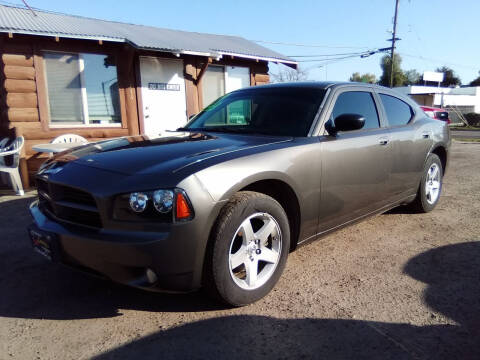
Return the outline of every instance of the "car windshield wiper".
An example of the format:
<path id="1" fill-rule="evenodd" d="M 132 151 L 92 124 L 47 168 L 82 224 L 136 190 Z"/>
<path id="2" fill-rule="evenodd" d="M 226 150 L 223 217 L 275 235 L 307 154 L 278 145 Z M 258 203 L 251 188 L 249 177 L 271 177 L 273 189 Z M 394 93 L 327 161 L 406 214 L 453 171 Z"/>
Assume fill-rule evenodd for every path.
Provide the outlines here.
<path id="1" fill-rule="evenodd" d="M 215 126 L 213 127 L 206 127 L 190 128 L 186 128 L 182 127 L 177 129 L 177 131 L 199 131 L 214 132 L 231 133 L 248 134 L 269 135 L 273 135 L 268 131 L 263 131 L 259 129 L 250 128 L 246 127 L 234 126 Z"/>
<path id="2" fill-rule="evenodd" d="M 244 127 L 239 127 L 233 126 L 235 127 L 216 127 L 214 131 L 228 132 L 235 133 L 247 134 L 251 134 L 256 135 L 254 134 L 263 135 L 272 135 L 271 131 L 258 129 L 254 128 Z"/>
<path id="3" fill-rule="evenodd" d="M 191 132 L 198 131 L 206 131 L 209 129 L 202 127 L 197 128 L 193 128 L 179 127 L 181 128 L 177 128 L 176 131 L 193 131 Z"/>
<path id="4" fill-rule="evenodd" d="M 207 131 L 218 132 L 226 132 L 226 133 L 230 132 L 235 133 L 244 132 L 249 129 L 233 126 L 216 126 L 211 128 L 210 129 L 209 127 Z"/>
<path id="5" fill-rule="evenodd" d="M 219 127 L 214 127 L 205 129 L 205 131 L 218 132 L 230 133 L 247 134 L 255 134 L 268 135 L 272 135 L 268 132 L 253 128 L 236 126 L 217 126 Z"/>

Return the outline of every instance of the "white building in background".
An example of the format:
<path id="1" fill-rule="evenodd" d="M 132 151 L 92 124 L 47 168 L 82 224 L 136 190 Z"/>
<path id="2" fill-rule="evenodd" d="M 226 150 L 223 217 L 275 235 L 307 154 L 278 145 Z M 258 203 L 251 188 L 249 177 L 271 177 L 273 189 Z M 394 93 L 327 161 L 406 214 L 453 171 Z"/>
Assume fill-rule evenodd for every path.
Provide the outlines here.
<path id="1" fill-rule="evenodd" d="M 429 86 L 413 85 L 411 86 L 394 88 L 396 90 L 413 98 L 418 104 L 428 106 L 447 108 L 451 108 L 464 114 L 473 112 L 480 113 L 480 87 L 460 87 L 452 88 Z"/>

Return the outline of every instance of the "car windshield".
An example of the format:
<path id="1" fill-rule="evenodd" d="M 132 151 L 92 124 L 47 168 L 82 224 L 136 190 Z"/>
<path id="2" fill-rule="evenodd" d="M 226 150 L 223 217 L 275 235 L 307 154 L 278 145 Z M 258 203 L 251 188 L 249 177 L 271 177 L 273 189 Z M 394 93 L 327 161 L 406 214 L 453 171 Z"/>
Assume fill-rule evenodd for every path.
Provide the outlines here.
<path id="1" fill-rule="evenodd" d="M 182 130 L 210 131 L 281 136 L 292 136 L 296 137 L 307 136 L 325 93 L 325 89 L 293 87 L 288 88 L 277 87 L 279 88 L 251 88 L 230 93 L 220 98 L 208 106 L 188 123 Z"/>

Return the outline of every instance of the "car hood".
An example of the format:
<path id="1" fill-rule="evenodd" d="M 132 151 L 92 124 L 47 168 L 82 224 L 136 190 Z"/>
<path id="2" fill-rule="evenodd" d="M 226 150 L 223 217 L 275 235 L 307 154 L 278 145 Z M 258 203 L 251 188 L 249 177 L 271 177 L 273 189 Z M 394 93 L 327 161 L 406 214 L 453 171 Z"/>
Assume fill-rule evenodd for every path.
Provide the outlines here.
<path id="1" fill-rule="evenodd" d="M 135 136 L 118 138 L 85 145 L 66 151 L 54 157 L 51 161 L 64 163 L 73 162 L 78 164 L 128 175 L 174 172 L 187 167 L 192 164 L 225 154 L 281 142 L 291 141 L 291 138 L 279 137 L 243 135 L 218 133 L 186 132 L 172 132 L 158 137 L 144 136 Z"/>

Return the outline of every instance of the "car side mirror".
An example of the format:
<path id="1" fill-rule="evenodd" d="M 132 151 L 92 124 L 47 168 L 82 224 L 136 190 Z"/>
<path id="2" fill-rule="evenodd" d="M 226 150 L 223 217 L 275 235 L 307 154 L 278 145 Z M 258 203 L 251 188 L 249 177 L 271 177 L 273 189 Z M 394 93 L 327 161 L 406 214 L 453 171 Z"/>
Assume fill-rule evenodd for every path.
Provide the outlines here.
<path id="1" fill-rule="evenodd" d="M 363 115 L 346 113 L 339 116 L 335 118 L 334 123 L 331 121 L 327 122 L 326 126 L 326 130 L 328 131 L 330 135 L 335 136 L 338 132 L 343 131 L 350 131 L 362 129 L 365 123 L 365 119 Z"/>

